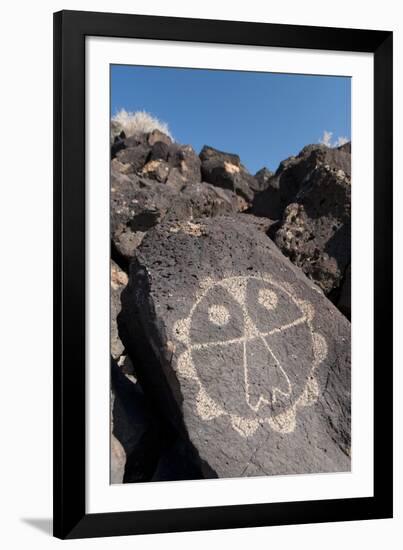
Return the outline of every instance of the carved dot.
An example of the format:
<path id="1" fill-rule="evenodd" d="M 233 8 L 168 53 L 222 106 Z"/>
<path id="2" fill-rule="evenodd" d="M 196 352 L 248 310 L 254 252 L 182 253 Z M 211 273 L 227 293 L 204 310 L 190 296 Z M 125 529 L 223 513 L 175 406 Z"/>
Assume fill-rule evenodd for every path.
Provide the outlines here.
<path id="1" fill-rule="evenodd" d="M 221 305 L 212 305 L 209 309 L 209 318 L 212 323 L 216 325 L 221 326 L 225 325 L 229 322 L 230 315 L 227 308 Z"/>
<path id="2" fill-rule="evenodd" d="M 267 289 L 261 289 L 259 292 L 258 300 L 260 304 L 269 310 L 272 310 L 276 308 L 278 304 L 278 298 L 275 292 L 271 290 Z"/>

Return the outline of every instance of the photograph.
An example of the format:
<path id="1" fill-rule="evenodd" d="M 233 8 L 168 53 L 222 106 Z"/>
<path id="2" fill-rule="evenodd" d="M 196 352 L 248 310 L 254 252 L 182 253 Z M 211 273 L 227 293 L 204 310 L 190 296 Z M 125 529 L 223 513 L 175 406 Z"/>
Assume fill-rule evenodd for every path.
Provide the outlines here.
<path id="1" fill-rule="evenodd" d="M 351 306 L 351 77 L 328 74 L 301 74 L 138 65 L 113 64 L 109 65 L 110 121 L 99 129 L 110 135 L 110 484 L 338 473 L 351 472 L 351 322 L 353 314 Z"/>
<path id="2" fill-rule="evenodd" d="M 403 181 L 403 109 L 399 105 L 395 87 L 403 89 L 403 71 L 396 71 L 403 53 L 403 21 L 399 22 L 397 1 L 370 6 L 363 1 L 339 0 L 334 8 L 317 0 L 270 2 L 186 2 L 84 2 L 45 0 L 41 2 L 6 3 L 3 12 L 3 150 L 5 155 L 2 198 L 4 321 L 2 500 L 2 549 L 54 550 L 63 541 L 74 541 L 75 548 L 155 550 L 168 545 L 176 550 L 255 549 L 334 550 L 400 548 L 403 529 L 403 484 L 398 482 L 403 456 L 402 420 L 403 342 L 398 329 L 403 326 L 403 263 L 398 253 L 403 232 L 403 193 L 393 181 Z"/>

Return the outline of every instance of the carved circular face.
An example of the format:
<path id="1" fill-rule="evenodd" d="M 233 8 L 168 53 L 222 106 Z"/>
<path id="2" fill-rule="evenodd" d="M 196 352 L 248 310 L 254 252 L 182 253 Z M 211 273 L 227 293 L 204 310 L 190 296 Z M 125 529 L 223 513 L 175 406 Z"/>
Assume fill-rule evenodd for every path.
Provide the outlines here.
<path id="1" fill-rule="evenodd" d="M 179 357 L 178 370 L 180 375 L 193 379 L 198 383 L 197 412 L 202 419 L 209 420 L 222 415 L 228 415 L 234 428 L 244 437 L 253 434 L 260 423 L 267 422 L 276 431 L 289 432 L 294 430 L 297 407 L 307 405 L 317 398 L 318 388 L 313 372 L 326 353 L 326 341 L 313 331 L 311 322 L 314 315 L 312 304 L 296 298 L 291 287 L 276 282 L 269 277 L 250 276 L 246 277 L 229 277 L 217 282 L 206 281 L 187 318 L 177 322 L 175 328 L 176 337 L 186 345 L 186 351 Z"/>

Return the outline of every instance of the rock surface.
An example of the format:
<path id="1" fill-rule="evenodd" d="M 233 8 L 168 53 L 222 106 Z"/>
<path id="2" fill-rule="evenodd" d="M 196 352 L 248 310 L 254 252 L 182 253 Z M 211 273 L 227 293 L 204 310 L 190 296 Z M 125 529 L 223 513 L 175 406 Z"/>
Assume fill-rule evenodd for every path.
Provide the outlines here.
<path id="1" fill-rule="evenodd" d="M 111 261 L 111 338 L 111 354 L 113 358 L 117 360 L 123 352 L 124 348 L 118 334 L 117 322 L 116 320 L 121 308 L 120 296 L 123 289 L 126 285 L 128 281 L 127 274 L 119 268 L 119 266 L 113 261 Z"/>
<path id="2" fill-rule="evenodd" d="M 251 211 L 254 215 L 268 218 L 272 220 L 278 220 L 281 218 L 284 207 L 281 201 L 279 186 L 279 181 L 275 176 L 271 176 L 267 180 L 262 191 L 255 194 L 251 209 Z"/>
<path id="3" fill-rule="evenodd" d="M 152 147 L 149 144 L 147 140 L 147 135 L 143 134 L 131 136 L 116 143 L 112 149 L 112 158 L 116 157 L 119 162 L 128 166 L 127 171 L 135 173 L 141 170 L 147 162 L 151 152 Z"/>
<path id="4" fill-rule="evenodd" d="M 193 183 L 198 183 L 202 181 L 201 176 L 201 162 L 199 157 L 190 145 L 185 145 L 173 144 L 170 148 L 168 154 L 168 161 L 171 166 L 168 181 L 171 183 L 182 185 L 186 183 L 190 184 Z"/>
<path id="5" fill-rule="evenodd" d="M 274 173 L 265 167 L 264 167 L 256 173 L 254 177 L 256 181 L 254 189 L 255 192 L 260 191 L 264 191 L 269 185 L 269 183 L 274 174 Z"/>
<path id="6" fill-rule="evenodd" d="M 281 224 L 275 235 L 275 242 L 282 252 L 290 258 L 292 262 L 301 268 L 307 276 L 317 283 L 327 295 L 340 286 L 346 269 L 351 260 L 351 179 L 344 171 L 325 165 L 318 165 L 307 177 L 303 186 L 294 198 L 294 202 L 288 205 L 284 212 Z"/>
<path id="7" fill-rule="evenodd" d="M 136 367 L 136 372 L 145 393 L 184 441 L 189 441 L 204 477 L 222 477 L 350 471 L 350 324 L 303 273 L 283 256 L 272 241 L 253 223 L 241 221 L 239 214 L 236 219 L 225 218 L 195 220 L 190 223 L 166 222 L 148 232 L 132 261 L 129 283 L 122 294 L 122 311 L 118 319 L 121 338 Z"/>
<path id="8" fill-rule="evenodd" d="M 122 373 L 116 363 L 112 360 L 111 369 L 111 375 L 113 396 L 112 403 L 112 415 L 111 476 L 111 483 L 134 482 L 150 481 L 159 463 L 161 455 L 172 440 L 171 432 L 159 420 L 153 412 L 139 384 L 126 376 Z"/>
<path id="9" fill-rule="evenodd" d="M 324 145 L 309 145 L 304 147 L 297 157 L 291 157 L 281 162 L 279 167 L 275 174 L 275 178 L 278 182 L 278 187 L 280 191 L 280 199 L 283 206 L 293 202 L 295 196 L 305 185 L 311 174 L 318 166 L 326 165 L 336 170 L 342 170 L 347 176 L 351 176 L 351 156 L 345 145 L 340 148 L 330 148 Z"/>
<path id="10" fill-rule="evenodd" d="M 324 145 L 309 145 L 303 148 L 297 156 L 293 156 L 281 162 L 275 174 L 267 182 L 267 189 L 255 197 L 252 212 L 257 215 L 268 217 L 274 219 L 273 209 L 278 212 L 277 219 L 281 217 L 282 213 L 287 205 L 293 202 L 297 194 L 306 184 L 312 173 L 317 167 L 326 165 L 336 170 L 341 170 L 351 177 L 351 144 L 346 144 L 338 148 L 330 148 Z M 273 207 L 273 201 L 277 204 Z"/>
<path id="11" fill-rule="evenodd" d="M 173 481 L 199 479 L 203 477 L 203 475 L 194 452 L 189 443 L 179 437 L 171 446 L 169 446 L 161 456 L 151 481 Z"/>
<path id="12" fill-rule="evenodd" d="M 128 138 L 123 134 L 115 136 L 111 149 L 112 159 L 119 163 L 121 173 L 141 175 L 163 183 L 167 182 L 179 186 L 192 183 L 197 183 L 201 181 L 201 160 L 190 145 L 182 145 L 174 142 L 167 136 L 158 130 L 154 130 L 151 134 L 137 134 Z"/>
<path id="13" fill-rule="evenodd" d="M 112 168 L 111 177 L 111 227 L 112 247 L 122 259 L 128 262 L 141 242 L 147 231 L 165 219 L 191 220 L 198 217 L 207 217 L 236 212 L 241 208 L 238 197 L 231 191 L 218 188 L 204 182 L 194 183 L 190 185 L 185 185 L 180 191 L 176 186 L 148 178 L 139 176 L 133 173 L 126 174 L 121 172 L 121 167 L 114 164 Z"/>
<path id="14" fill-rule="evenodd" d="M 238 155 L 223 152 L 208 146 L 204 146 L 200 154 L 202 179 L 216 186 L 231 190 L 248 202 L 252 201 L 254 194 L 253 188 L 259 188 L 259 184 L 255 179 L 246 169 L 241 163 Z"/>

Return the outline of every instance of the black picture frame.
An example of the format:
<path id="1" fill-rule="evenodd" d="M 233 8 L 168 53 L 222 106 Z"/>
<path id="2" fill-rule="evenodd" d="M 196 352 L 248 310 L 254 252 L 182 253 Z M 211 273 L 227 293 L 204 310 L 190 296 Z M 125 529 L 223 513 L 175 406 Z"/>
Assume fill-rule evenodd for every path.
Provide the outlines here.
<path id="1" fill-rule="evenodd" d="M 392 152 L 392 32 L 243 22 L 68 11 L 54 13 L 54 536 L 62 539 L 198 530 L 388 518 L 393 516 L 392 459 Z M 312 49 L 374 53 L 374 259 L 374 497 L 309 501 L 92 514 L 86 514 L 85 475 L 86 442 L 85 415 L 86 389 L 85 381 L 86 351 L 85 304 L 86 281 L 85 262 L 86 255 L 85 236 L 86 201 L 85 196 L 85 36 L 118 37 Z"/>

